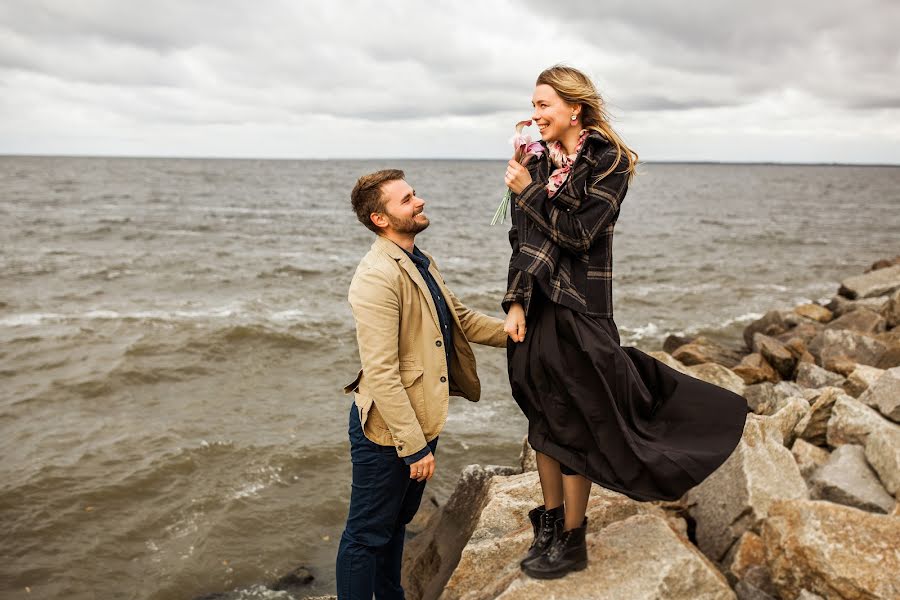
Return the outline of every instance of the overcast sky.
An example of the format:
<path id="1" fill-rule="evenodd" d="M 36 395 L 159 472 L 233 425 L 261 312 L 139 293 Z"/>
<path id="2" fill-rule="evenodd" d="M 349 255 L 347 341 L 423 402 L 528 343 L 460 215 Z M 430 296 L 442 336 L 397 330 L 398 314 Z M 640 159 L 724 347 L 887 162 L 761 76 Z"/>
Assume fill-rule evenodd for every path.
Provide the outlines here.
<path id="1" fill-rule="evenodd" d="M 529 116 L 534 79 L 543 68 L 561 62 L 583 69 L 597 84 L 623 137 L 647 160 L 679 160 L 900 163 L 900 3 L 896 0 L 780 0 L 680 2 L 657 0 L 558 2 L 518 1 L 405 1 L 77 0 L 0 0 L 0 153 L 309 158 L 427 157 L 504 158 L 515 121 Z"/>

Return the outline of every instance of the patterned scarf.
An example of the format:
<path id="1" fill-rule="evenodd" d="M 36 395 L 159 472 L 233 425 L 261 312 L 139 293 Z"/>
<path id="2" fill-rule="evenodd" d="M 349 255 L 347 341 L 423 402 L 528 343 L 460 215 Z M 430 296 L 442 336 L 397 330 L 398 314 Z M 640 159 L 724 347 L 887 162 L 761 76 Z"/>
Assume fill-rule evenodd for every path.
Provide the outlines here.
<path id="1" fill-rule="evenodd" d="M 560 141 L 554 141 L 548 145 L 548 154 L 552 163 L 556 168 L 550 175 L 546 188 L 551 198 L 565 182 L 577 156 L 581 149 L 585 140 L 589 134 L 589 130 L 584 129 L 579 132 L 579 139 L 575 148 L 574 153 L 566 155 Z"/>

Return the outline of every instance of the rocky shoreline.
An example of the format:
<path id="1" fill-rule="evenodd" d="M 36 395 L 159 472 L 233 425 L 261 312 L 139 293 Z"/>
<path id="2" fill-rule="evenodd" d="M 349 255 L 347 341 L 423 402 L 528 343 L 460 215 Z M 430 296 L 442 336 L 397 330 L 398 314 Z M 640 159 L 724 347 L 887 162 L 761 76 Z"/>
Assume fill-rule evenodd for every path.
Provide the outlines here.
<path id="1" fill-rule="evenodd" d="M 803 304 L 788 310 L 773 310 L 745 328 L 742 339 L 729 348 L 703 337 L 688 339 L 669 336 L 662 351 L 649 353 L 673 368 L 744 395 L 751 410 L 740 443 L 729 459 L 709 478 L 676 502 L 639 502 L 594 485 L 588 508 L 589 568 L 556 581 L 533 580 L 522 574 L 517 563 L 529 545 L 532 533 L 526 512 L 542 502 L 532 449 L 525 443 L 518 467 L 470 466 L 465 469 L 446 504 L 427 513 L 427 523 L 407 542 L 403 578 L 409 600 L 563 599 L 588 598 L 619 600 L 773 600 L 888 600 L 900 598 L 900 379 L 900 259 L 878 261 L 864 274 L 847 278 L 827 305 Z"/>

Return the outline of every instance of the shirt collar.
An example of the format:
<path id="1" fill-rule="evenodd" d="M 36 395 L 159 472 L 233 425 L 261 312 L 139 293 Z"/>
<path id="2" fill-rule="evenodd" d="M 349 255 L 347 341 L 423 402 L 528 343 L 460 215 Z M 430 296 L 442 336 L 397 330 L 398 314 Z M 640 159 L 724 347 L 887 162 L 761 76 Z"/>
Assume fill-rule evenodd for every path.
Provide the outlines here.
<path id="1" fill-rule="evenodd" d="M 418 266 L 423 268 L 427 270 L 430 266 L 430 262 L 428 258 L 421 252 L 417 246 L 415 246 L 412 253 L 407 252 L 405 249 L 403 250 L 411 259 Z"/>

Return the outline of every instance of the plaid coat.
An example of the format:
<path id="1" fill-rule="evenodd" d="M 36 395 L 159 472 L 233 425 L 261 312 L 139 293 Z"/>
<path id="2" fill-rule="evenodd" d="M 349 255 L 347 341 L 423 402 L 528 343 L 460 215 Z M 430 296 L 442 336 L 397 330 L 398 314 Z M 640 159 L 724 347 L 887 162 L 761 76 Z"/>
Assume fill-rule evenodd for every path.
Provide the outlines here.
<path id="1" fill-rule="evenodd" d="M 612 293 L 612 251 L 613 231 L 628 184 L 624 155 L 620 160 L 622 166 L 598 181 L 597 177 L 616 164 L 616 148 L 597 132 L 591 132 L 586 139 L 566 181 L 553 197 L 549 199 L 546 187 L 552 165 L 546 152 L 538 159 L 531 159 L 527 165 L 533 180 L 511 203 L 512 227 L 509 232 L 512 254 L 509 265 L 508 286 L 502 304 L 505 312 L 513 302 L 520 302 L 528 313 L 535 284 L 552 301 L 588 315 L 609 318 L 613 316 Z"/>

